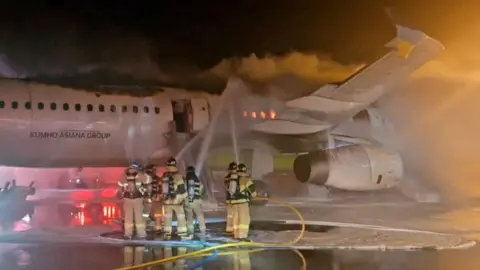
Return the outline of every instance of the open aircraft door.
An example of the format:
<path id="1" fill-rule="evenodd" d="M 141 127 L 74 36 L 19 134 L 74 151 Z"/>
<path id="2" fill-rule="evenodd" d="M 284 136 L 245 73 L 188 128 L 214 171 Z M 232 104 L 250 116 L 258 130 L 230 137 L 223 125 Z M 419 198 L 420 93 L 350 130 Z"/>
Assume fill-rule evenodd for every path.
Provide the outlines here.
<path id="1" fill-rule="evenodd" d="M 209 113 L 209 105 L 206 99 L 202 98 L 193 98 L 195 99 L 191 99 L 191 104 L 192 112 L 191 117 L 193 117 L 192 121 L 191 130 L 193 132 L 198 132 L 205 128 L 208 125 L 210 116 Z"/>

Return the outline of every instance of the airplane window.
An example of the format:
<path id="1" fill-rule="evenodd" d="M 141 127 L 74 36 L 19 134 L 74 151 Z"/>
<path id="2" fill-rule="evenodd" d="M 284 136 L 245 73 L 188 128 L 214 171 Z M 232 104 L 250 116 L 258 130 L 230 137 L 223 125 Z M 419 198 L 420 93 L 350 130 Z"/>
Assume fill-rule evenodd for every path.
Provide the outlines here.
<path id="1" fill-rule="evenodd" d="M 75 109 L 76 111 L 80 111 L 81 109 L 81 105 L 79 104 L 75 104 Z"/>
<path id="2" fill-rule="evenodd" d="M 134 113 L 138 113 L 138 107 L 137 106 L 133 106 L 133 111 Z"/>
<path id="3" fill-rule="evenodd" d="M 122 112 L 125 113 L 127 112 L 127 106 L 123 105 L 122 108 Z"/>
<path id="4" fill-rule="evenodd" d="M 51 103 L 50 106 L 51 110 L 56 110 L 57 108 L 57 107 L 56 103 Z"/>
<path id="5" fill-rule="evenodd" d="M 12 101 L 11 105 L 13 109 L 17 109 L 18 107 L 18 102 L 16 101 Z"/>
<path id="6" fill-rule="evenodd" d="M 105 110 L 105 109 L 104 105 L 99 105 L 98 108 L 100 112 L 104 112 Z"/>
<path id="7" fill-rule="evenodd" d="M 159 107 L 155 107 L 154 110 L 156 114 L 159 114 L 160 112 L 160 108 Z"/>
<path id="8" fill-rule="evenodd" d="M 113 112 L 117 111 L 116 110 L 116 106 L 115 105 L 111 105 L 110 107 L 110 111 Z"/>
<path id="9" fill-rule="evenodd" d="M 147 113 L 149 113 L 149 107 L 147 106 L 144 107 L 144 112 Z"/>
<path id="10" fill-rule="evenodd" d="M 24 106 L 26 110 L 30 110 L 32 106 L 31 107 L 31 102 L 25 102 Z"/>
<path id="11" fill-rule="evenodd" d="M 44 108 L 44 103 L 40 102 L 39 102 L 37 106 L 39 110 L 43 110 Z"/>
<path id="12" fill-rule="evenodd" d="M 68 103 L 64 103 L 63 106 L 64 111 L 68 111 L 69 109 L 69 104 Z"/>
<path id="13" fill-rule="evenodd" d="M 91 112 L 92 110 L 93 112 L 93 105 L 89 104 L 87 106 L 87 111 Z"/>
<path id="14" fill-rule="evenodd" d="M 5 103 L 2 99 L 2 101 L 0 101 L 0 107 L 2 110 L 5 106 Z"/>

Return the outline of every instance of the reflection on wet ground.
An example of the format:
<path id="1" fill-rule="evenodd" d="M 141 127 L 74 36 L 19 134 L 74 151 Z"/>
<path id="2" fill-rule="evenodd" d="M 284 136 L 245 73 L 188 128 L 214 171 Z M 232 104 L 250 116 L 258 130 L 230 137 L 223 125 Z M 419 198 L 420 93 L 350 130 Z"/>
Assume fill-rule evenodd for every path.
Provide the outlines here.
<path id="1" fill-rule="evenodd" d="M 47 245 L 37 246 L 33 245 L 27 246 L 6 244 L 1 246 L 0 255 L 0 268 L 5 270 L 28 269 L 42 270 L 67 269 L 77 270 L 84 269 L 114 269 L 120 267 L 129 266 L 176 255 L 192 252 L 191 248 L 165 247 L 146 248 L 142 247 L 70 246 Z M 407 270 L 422 269 L 426 270 L 453 269 L 475 269 L 480 260 L 477 256 L 471 256 L 477 254 L 480 250 L 475 248 L 470 250 L 462 251 L 428 252 L 371 252 L 349 251 L 302 251 L 307 263 L 308 269 L 325 270 L 339 270 L 346 269 L 353 270 L 402 269 Z M 235 254 L 226 256 L 219 256 L 212 261 L 202 257 L 177 261 L 156 266 L 150 269 L 259 269 L 300 269 L 301 260 L 292 250 L 271 250 L 260 252 L 250 253 L 245 249 Z"/>
<path id="2" fill-rule="evenodd" d="M 23 243 L 7 244 L 0 244 L 0 270 L 23 269 L 49 270 L 58 269 L 112 269 L 139 264 L 194 251 L 194 248 L 128 246 L 124 247 L 99 244 L 81 244 L 51 243 L 45 244 Z M 460 251 L 428 252 L 402 252 L 396 251 L 382 252 L 338 251 L 301 251 L 307 263 L 308 269 L 356 270 L 383 269 L 422 269 L 429 270 L 461 268 L 466 270 L 471 269 L 480 263 L 480 258 L 476 254 L 480 248 L 474 248 L 469 250 Z M 25 217 L 14 222 L 13 231 L 26 230 L 30 228 L 48 231 L 60 231 L 67 233 L 81 230 L 83 234 L 98 235 L 101 230 L 116 230 L 120 228 L 118 220 L 121 215 L 121 208 L 115 202 L 101 203 L 87 203 L 83 201 L 75 204 L 67 203 L 52 203 L 36 205 L 32 216 L 30 211 L 26 211 Z M 203 257 L 191 258 L 157 266 L 149 269 L 294 269 L 300 269 L 301 263 L 300 257 L 291 250 L 269 250 L 260 252 L 250 253 L 248 249 L 240 249 L 240 251 L 226 255 L 219 254 L 216 258 Z"/>

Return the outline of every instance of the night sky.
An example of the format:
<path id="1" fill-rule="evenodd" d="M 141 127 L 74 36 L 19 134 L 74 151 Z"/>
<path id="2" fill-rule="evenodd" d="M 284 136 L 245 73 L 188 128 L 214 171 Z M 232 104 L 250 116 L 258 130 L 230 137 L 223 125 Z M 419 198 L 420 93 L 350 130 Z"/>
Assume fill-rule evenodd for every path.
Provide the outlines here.
<path id="1" fill-rule="evenodd" d="M 248 75 L 264 72 L 265 59 L 273 59 L 273 65 L 282 65 L 281 72 L 303 69 L 303 73 L 318 73 L 319 81 L 337 80 L 354 70 L 358 64 L 372 61 L 384 52 L 383 44 L 395 35 L 394 27 L 384 11 L 385 6 L 394 7 L 395 20 L 411 27 L 418 27 L 446 44 L 457 44 L 461 37 L 480 34 L 473 25 L 478 25 L 477 12 L 479 4 L 455 4 L 451 1 L 387 1 L 370 1 L 376 4 L 361 4 L 369 1 L 258 1 L 253 0 L 233 1 L 70 1 L 66 4 L 56 1 L 2 1 L 0 12 L 0 74 L 12 77 L 49 78 L 60 78 L 98 75 L 93 80 L 110 80 L 105 83 L 122 83 L 124 74 L 140 80 L 160 82 L 188 87 L 207 88 L 213 76 L 221 82 L 230 74 L 242 69 Z M 278 67 L 268 76 L 252 76 L 256 79 L 269 79 L 279 71 Z M 288 56 L 290 60 L 278 63 Z"/>

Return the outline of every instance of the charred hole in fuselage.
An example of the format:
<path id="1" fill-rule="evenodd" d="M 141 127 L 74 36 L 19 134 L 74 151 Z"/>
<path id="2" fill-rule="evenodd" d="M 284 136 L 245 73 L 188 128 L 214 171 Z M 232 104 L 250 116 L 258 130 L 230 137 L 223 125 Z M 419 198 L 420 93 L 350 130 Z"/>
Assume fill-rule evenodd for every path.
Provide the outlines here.
<path id="1" fill-rule="evenodd" d="M 190 129 L 188 119 L 188 114 L 191 113 L 190 106 L 189 102 L 186 100 L 180 100 L 178 101 L 172 101 L 173 118 L 175 125 L 176 132 L 181 133 L 185 133 L 190 131 Z"/>

